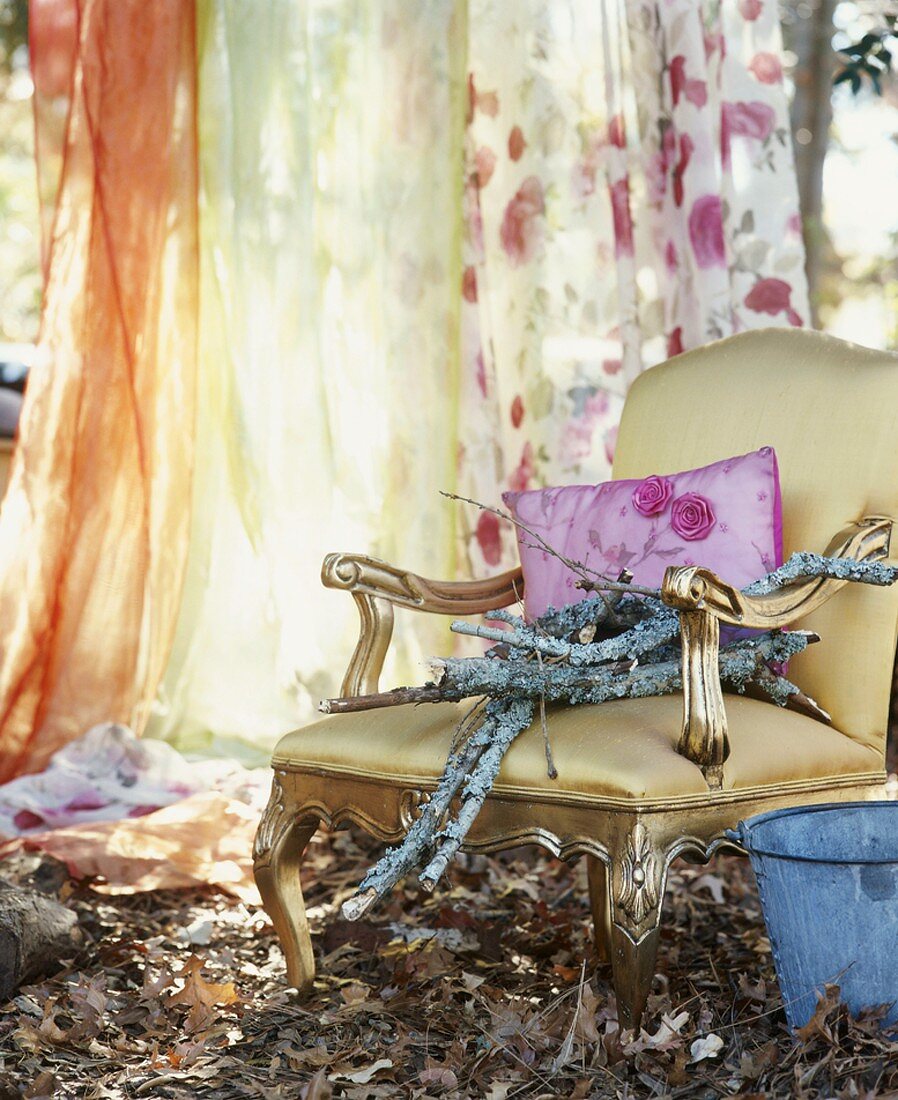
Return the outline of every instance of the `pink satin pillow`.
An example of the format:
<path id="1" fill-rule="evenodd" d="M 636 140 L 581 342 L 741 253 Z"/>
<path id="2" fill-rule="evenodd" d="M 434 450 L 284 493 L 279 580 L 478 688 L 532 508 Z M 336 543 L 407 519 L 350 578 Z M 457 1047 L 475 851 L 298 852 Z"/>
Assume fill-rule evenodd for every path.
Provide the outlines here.
<path id="1" fill-rule="evenodd" d="M 772 446 L 682 473 L 594 484 L 505 493 L 502 497 L 516 519 L 540 535 L 557 552 L 615 580 L 625 567 L 633 574 L 634 583 L 658 588 L 668 565 L 707 565 L 729 583 L 741 588 L 782 564 L 782 512 L 777 460 Z M 551 607 L 557 608 L 584 598 L 584 592 L 574 586 L 578 576 L 541 548 L 523 531 L 518 529 L 518 544 L 524 579 L 526 615 L 533 620 Z"/>

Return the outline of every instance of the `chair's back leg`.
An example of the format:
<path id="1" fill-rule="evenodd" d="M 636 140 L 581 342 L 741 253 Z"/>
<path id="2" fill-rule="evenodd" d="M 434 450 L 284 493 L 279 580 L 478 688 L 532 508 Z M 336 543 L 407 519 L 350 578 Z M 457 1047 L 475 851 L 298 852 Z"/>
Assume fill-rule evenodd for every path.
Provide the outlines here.
<path id="1" fill-rule="evenodd" d="M 254 876 L 265 909 L 273 924 L 285 956 L 288 982 L 303 994 L 310 992 L 315 974 L 315 965 L 300 878 L 300 869 L 304 852 L 319 824 L 316 819 L 297 820 L 279 783 L 275 778 L 271 796 L 257 831 L 254 849 Z"/>
<path id="2" fill-rule="evenodd" d="M 600 961 L 607 964 L 611 962 L 610 919 L 610 909 L 607 877 L 609 872 L 601 859 L 587 854 L 587 870 L 590 900 L 593 919 L 595 948 Z"/>

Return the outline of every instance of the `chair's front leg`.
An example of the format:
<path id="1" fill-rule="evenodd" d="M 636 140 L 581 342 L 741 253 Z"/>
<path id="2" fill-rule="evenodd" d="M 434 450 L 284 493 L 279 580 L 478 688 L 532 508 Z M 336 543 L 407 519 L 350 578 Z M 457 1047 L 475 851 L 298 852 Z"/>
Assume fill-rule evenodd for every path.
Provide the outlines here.
<path id="1" fill-rule="evenodd" d="M 269 801 L 257 831 L 254 846 L 254 876 L 265 909 L 273 924 L 285 956 L 288 983 L 304 994 L 311 991 L 315 973 L 315 965 L 300 878 L 301 863 L 306 848 L 318 826 L 317 819 L 296 819 L 277 777 L 274 777 Z"/>
<path id="2" fill-rule="evenodd" d="M 635 820 L 630 831 L 618 833 L 609 846 L 610 866 L 607 871 L 610 882 L 610 940 L 613 980 L 621 1028 L 638 1031 L 651 987 L 660 937 L 660 917 L 667 872 L 667 860 L 664 851 L 658 847 L 649 829 L 639 820 Z"/>

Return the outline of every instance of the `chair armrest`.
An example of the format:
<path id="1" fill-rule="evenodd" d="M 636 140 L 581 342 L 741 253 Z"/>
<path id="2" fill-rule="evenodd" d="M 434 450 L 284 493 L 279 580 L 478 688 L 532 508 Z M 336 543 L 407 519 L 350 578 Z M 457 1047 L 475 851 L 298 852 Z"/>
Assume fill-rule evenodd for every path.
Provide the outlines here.
<path id="1" fill-rule="evenodd" d="M 818 608 L 849 582 L 831 578 L 799 578 L 769 592 L 750 595 L 723 581 L 707 568 L 692 566 L 667 568 L 662 584 L 661 597 L 664 603 L 680 612 L 684 697 L 683 731 L 677 750 L 701 767 L 710 787 L 719 788 L 722 782 L 722 768 L 728 754 L 726 718 L 718 667 L 719 631 L 721 623 L 747 628 L 767 630 L 785 627 Z M 892 519 L 875 515 L 848 525 L 835 536 L 824 553 L 828 556 L 868 562 L 886 557 L 889 551 Z"/>
<path id="2" fill-rule="evenodd" d="M 470 615 L 508 606 L 520 599 L 523 593 L 523 581 L 520 567 L 492 578 L 467 582 L 434 581 L 365 555 L 333 553 L 326 556 L 322 565 L 321 580 L 326 587 L 347 590 L 356 601 L 360 617 L 360 636 L 341 686 L 341 695 L 346 698 L 377 692 L 379 678 L 392 635 L 394 605 L 415 611 L 460 616 Z"/>

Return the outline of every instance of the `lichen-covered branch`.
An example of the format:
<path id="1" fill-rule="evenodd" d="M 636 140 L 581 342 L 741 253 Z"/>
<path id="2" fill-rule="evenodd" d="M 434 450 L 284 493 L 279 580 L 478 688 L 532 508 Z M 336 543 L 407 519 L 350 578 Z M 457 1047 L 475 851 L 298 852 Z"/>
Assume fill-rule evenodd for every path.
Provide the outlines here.
<path id="1" fill-rule="evenodd" d="M 505 753 L 519 733 L 528 728 L 533 718 L 535 706 L 533 700 L 516 699 L 505 701 L 504 712 L 499 719 L 490 746 L 482 753 L 470 775 L 465 779 L 462 789 L 462 803 L 456 818 L 445 825 L 438 835 L 439 844 L 435 853 L 420 875 L 421 884 L 427 889 L 433 888 L 462 844 L 493 785 Z"/>
<path id="2" fill-rule="evenodd" d="M 624 663 L 614 666 L 539 665 L 528 662 L 507 662 L 484 657 L 436 659 L 432 662 L 436 685 L 443 699 L 458 700 L 471 696 L 543 698 L 548 702 L 562 701 L 573 704 L 598 703 L 612 699 L 639 698 L 670 693 L 682 688 L 682 668 L 679 659 L 649 664 Z M 772 631 L 732 643 L 721 650 L 719 659 L 721 680 L 737 688 L 751 680 L 759 662 L 784 662 L 803 650 L 817 637 L 804 631 L 787 632 Z"/>
<path id="3" fill-rule="evenodd" d="M 364 878 L 357 893 L 342 906 L 347 919 L 359 919 L 405 875 L 423 864 L 420 880 L 425 889 L 433 888 L 462 844 L 492 788 L 505 754 L 520 732 L 532 725 L 537 706 L 544 715 L 546 703 L 595 704 L 610 700 L 666 695 L 683 689 L 683 666 L 678 645 L 679 614 L 660 602 L 658 591 L 633 587 L 627 574 L 608 582 L 581 564 L 560 559 L 581 576 L 582 587 L 602 589 L 603 593 L 560 609 L 551 609 L 532 623 L 505 610 L 489 612 L 486 619 L 504 622 L 509 629 L 455 622 L 451 629 L 497 643 L 484 657 L 434 659 L 434 682 L 355 699 L 323 701 L 320 708 L 330 713 L 422 702 L 457 701 L 472 697 L 487 699 L 476 729 L 460 731 L 437 787 L 400 845 L 389 849 Z M 778 705 L 793 707 L 828 722 L 828 714 L 775 668 L 820 639 L 810 632 L 775 630 L 734 641 L 720 649 L 718 661 L 721 683 L 740 694 L 749 689 L 762 693 Z M 745 589 L 747 596 L 766 595 L 803 578 L 829 578 L 886 586 L 898 580 L 898 567 L 797 552 L 785 564 Z"/>
<path id="4" fill-rule="evenodd" d="M 451 625 L 451 630 L 457 633 L 476 636 L 522 650 L 537 652 L 547 657 L 562 658 L 572 666 L 594 665 L 626 658 L 638 658 L 677 637 L 679 633 L 679 618 L 676 611 L 663 609 L 625 632 L 599 642 L 571 643 L 558 638 L 540 634 L 537 628 L 523 624 L 506 631 L 455 620 Z"/>
<path id="5" fill-rule="evenodd" d="M 744 590 L 747 595 L 765 595 L 801 578 L 828 578 L 870 584 L 878 586 L 888 586 L 898 581 L 898 568 L 876 561 L 859 561 L 849 558 L 835 558 L 807 552 L 796 552 L 780 567 L 759 580 L 747 586 Z"/>
<path id="6" fill-rule="evenodd" d="M 394 848 L 390 848 L 364 878 L 357 893 L 342 906 L 343 915 L 350 920 L 358 919 L 366 914 L 373 904 L 419 863 L 421 854 L 428 848 L 452 802 L 469 773 L 473 770 L 480 755 L 490 743 L 498 725 L 498 719 L 504 712 L 504 703 L 493 701 L 487 705 L 481 725 L 471 733 L 465 742 L 450 754 L 440 781 L 429 801 L 423 803 L 422 812 L 410 828 L 401 844 Z"/>

